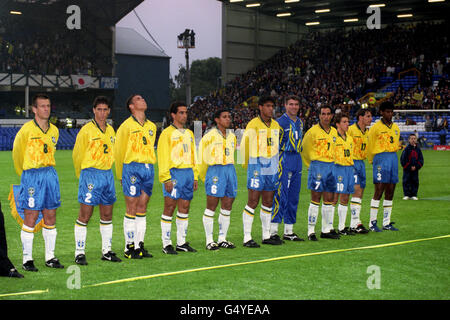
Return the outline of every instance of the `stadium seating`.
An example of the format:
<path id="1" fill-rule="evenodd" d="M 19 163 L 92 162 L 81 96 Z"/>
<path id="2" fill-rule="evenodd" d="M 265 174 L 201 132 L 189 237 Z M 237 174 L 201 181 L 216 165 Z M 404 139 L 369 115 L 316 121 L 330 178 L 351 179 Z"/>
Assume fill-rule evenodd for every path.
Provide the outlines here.
<path id="1" fill-rule="evenodd" d="M 76 137 L 80 129 L 78 127 L 73 129 L 59 129 L 60 136 L 57 145 L 57 150 L 72 150 L 75 143 Z M 15 137 L 20 128 L 16 127 L 0 127 L 0 151 L 12 150 L 13 145 Z"/>

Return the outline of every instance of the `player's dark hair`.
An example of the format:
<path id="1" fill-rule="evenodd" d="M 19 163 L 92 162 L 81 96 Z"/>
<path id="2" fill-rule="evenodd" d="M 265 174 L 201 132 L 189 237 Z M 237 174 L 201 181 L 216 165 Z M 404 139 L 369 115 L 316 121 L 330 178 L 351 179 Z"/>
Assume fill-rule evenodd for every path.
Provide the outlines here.
<path id="1" fill-rule="evenodd" d="M 334 111 L 332 107 L 328 105 L 321 105 L 318 110 L 320 115 L 320 112 L 321 114 L 322 109 L 330 109 L 332 115 L 333 113 L 334 115 Z"/>
<path id="2" fill-rule="evenodd" d="M 289 95 L 285 97 L 284 100 L 284 104 L 288 104 L 286 103 L 290 100 L 295 100 L 299 102 L 300 105 L 301 102 L 300 97 L 296 95 Z"/>
<path id="3" fill-rule="evenodd" d="M 37 100 L 39 99 L 43 99 L 50 100 L 49 96 L 47 94 L 43 93 L 38 93 L 33 97 L 32 101 L 32 105 L 35 107 L 37 107 Z"/>
<path id="4" fill-rule="evenodd" d="M 368 112 L 372 114 L 372 110 L 368 108 L 361 108 L 357 111 L 356 116 L 356 121 L 359 121 L 359 117 L 364 117 L 366 114 Z"/>
<path id="5" fill-rule="evenodd" d="M 275 106 L 276 103 L 275 98 L 274 98 L 271 96 L 263 96 L 259 98 L 258 102 L 258 106 L 261 106 L 268 102 L 272 102 Z"/>
<path id="6" fill-rule="evenodd" d="M 394 104 L 390 101 L 386 101 L 382 102 L 379 108 L 380 111 L 384 111 L 388 109 L 390 110 L 394 110 Z"/>
<path id="7" fill-rule="evenodd" d="M 221 108 L 216 111 L 215 112 L 213 116 L 213 120 L 217 118 L 221 118 L 220 117 L 223 112 L 231 112 L 227 109 L 225 108 Z"/>
<path id="8" fill-rule="evenodd" d="M 178 108 L 182 106 L 187 107 L 187 104 L 185 102 L 181 101 L 176 101 L 172 103 L 169 108 L 169 114 L 176 114 L 178 112 Z"/>
<path id="9" fill-rule="evenodd" d="M 129 106 L 131 104 L 133 104 L 133 98 L 138 95 L 140 94 L 132 94 L 131 97 L 130 95 L 126 101 L 126 106 L 129 112 L 131 113 L 131 110 Z"/>
<path id="10" fill-rule="evenodd" d="M 336 114 L 335 113 L 334 120 L 334 124 L 340 123 L 343 117 L 344 118 L 350 119 L 348 114 L 346 113 L 341 112 Z"/>
<path id="11" fill-rule="evenodd" d="M 94 110 L 99 104 L 104 104 L 108 106 L 109 109 L 110 107 L 110 102 L 108 97 L 104 96 L 98 96 L 94 99 L 93 106 Z"/>

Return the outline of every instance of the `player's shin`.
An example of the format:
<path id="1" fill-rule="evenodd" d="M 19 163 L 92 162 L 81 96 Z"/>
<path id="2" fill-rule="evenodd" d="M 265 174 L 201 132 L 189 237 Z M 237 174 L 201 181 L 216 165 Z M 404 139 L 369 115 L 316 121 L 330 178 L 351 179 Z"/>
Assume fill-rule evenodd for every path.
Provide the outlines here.
<path id="1" fill-rule="evenodd" d="M 112 242 L 113 228 L 112 221 L 106 221 L 100 220 L 100 231 L 102 242 L 102 253 L 105 254 L 111 251 Z"/>
<path id="2" fill-rule="evenodd" d="M 361 222 L 360 219 L 361 205 L 362 201 L 361 198 L 353 197 L 352 196 L 350 205 L 351 215 L 350 228 L 356 228 L 358 224 L 362 223 Z"/>
<path id="3" fill-rule="evenodd" d="M 75 243 L 75 257 L 80 254 L 85 254 L 86 241 L 87 229 L 87 224 L 83 223 L 78 220 L 77 219 L 74 227 Z"/>
<path id="4" fill-rule="evenodd" d="M 218 217 L 219 231 L 218 241 L 219 243 L 225 241 L 226 241 L 227 234 L 230 223 L 230 217 L 231 211 L 227 210 L 221 208 L 219 218 Z"/>
<path id="5" fill-rule="evenodd" d="M 310 235 L 313 233 L 315 233 L 315 226 L 316 224 L 319 211 L 319 204 L 314 202 L 311 202 L 309 207 L 308 210 L 308 235 Z"/>
<path id="6" fill-rule="evenodd" d="M 244 209 L 243 214 L 242 212 L 243 223 L 244 239 L 244 243 L 245 243 L 252 239 L 251 233 L 252 229 L 252 225 L 254 218 L 254 209 L 251 208 L 247 205 Z"/>
<path id="7" fill-rule="evenodd" d="M 43 229 L 42 230 L 42 234 L 44 239 L 45 249 L 45 261 L 49 261 L 55 257 L 54 253 L 55 249 L 57 232 L 55 225 L 51 226 L 44 225 Z"/>
<path id="8" fill-rule="evenodd" d="M 22 226 L 21 235 L 21 239 L 23 250 L 23 263 L 25 263 L 30 260 L 33 260 L 32 253 L 33 249 L 34 229 L 29 227 L 25 225 Z"/>
<path id="9" fill-rule="evenodd" d="M 270 224 L 272 212 L 272 208 L 271 208 L 261 205 L 260 213 L 260 217 L 262 228 L 262 237 L 263 239 L 267 239 L 270 238 Z"/>
<path id="10" fill-rule="evenodd" d="M 203 224 L 205 232 L 206 240 L 206 244 L 213 242 L 213 232 L 214 220 L 214 216 L 215 212 L 206 208 L 204 212 L 203 219 Z"/>
<path id="11" fill-rule="evenodd" d="M 183 213 L 177 212 L 176 220 L 177 232 L 177 245 L 181 246 L 182 245 L 186 243 L 186 239 L 188 227 L 188 215 L 187 213 Z"/>

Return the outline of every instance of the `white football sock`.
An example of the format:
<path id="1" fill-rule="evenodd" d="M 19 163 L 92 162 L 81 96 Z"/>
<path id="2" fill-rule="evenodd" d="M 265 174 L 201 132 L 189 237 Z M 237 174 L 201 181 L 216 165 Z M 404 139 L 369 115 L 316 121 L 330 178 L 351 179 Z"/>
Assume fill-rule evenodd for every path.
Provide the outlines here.
<path id="1" fill-rule="evenodd" d="M 215 212 L 206 208 L 204 212 L 203 219 L 203 224 L 205 232 L 206 240 L 206 244 L 213 242 L 213 234 L 214 218 Z"/>
<path id="2" fill-rule="evenodd" d="M 177 232 L 177 245 L 182 245 L 186 243 L 186 239 L 188 228 L 188 215 L 187 213 L 183 213 L 177 212 L 176 220 Z"/>
<path id="3" fill-rule="evenodd" d="M 161 236 L 163 247 L 165 247 L 169 245 L 172 245 L 171 236 L 172 217 L 171 216 L 167 216 L 163 214 L 161 217 L 161 232 L 162 236 Z"/>
<path id="4" fill-rule="evenodd" d="M 57 231 L 55 226 L 47 226 L 45 224 L 42 230 L 42 234 L 44 239 L 45 249 L 45 261 L 48 261 L 55 257 L 54 253 L 55 249 L 56 241 Z"/>
<path id="5" fill-rule="evenodd" d="M 270 225 L 270 234 L 271 236 L 274 235 L 278 234 L 278 231 L 279 223 L 275 223 L 271 222 Z"/>
<path id="6" fill-rule="evenodd" d="M 323 203 L 322 206 L 321 210 L 322 216 L 322 232 L 324 233 L 328 233 L 333 229 L 334 213 L 334 206 L 331 204 L 327 204 Z"/>
<path id="7" fill-rule="evenodd" d="M 309 207 L 308 210 L 308 236 L 315 232 L 315 226 L 316 224 L 319 211 L 319 205 L 311 202 Z"/>
<path id="8" fill-rule="evenodd" d="M 262 236 L 263 240 L 266 239 L 270 238 L 270 227 L 272 212 L 272 208 L 264 207 L 266 206 L 261 205 L 260 212 L 260 217 L 262 228 Z"/>
<path id="9" fill-rule="evenodd" d="M 219 229 L 218 242 L 222 242 L 226 240 L 227 234 L 229 228 L 231 211 L 220 208 L 220 214 L 218 220 L 219 225 Z"/>
<path id="10" fill-rule="evenodd" d="M 244 243 L 245 243 L 252 239 L 251 233 L 252 229 L 252 225 L 254 218 L 254 209 L 251 208 L 247 205 L 244 210 L 242 214 L 243 219 Z"/>
<path id="11" fill-rule="evenodd" d="M 369 226 L 371 226 L 372 222 L 377 220 L 377 217 L 379 206 L 380 201 L 372 199 L 371 201 L 370 218 L 370 222 Z"/>
<path id="12" fill-rule="evenodd" d="M 384 200 L 383 203 L 383 226 L 386 226 L 390 224 L 390 221 L 392 209 L 392 205 L 393 201 L 391 200 Z"/>
<path id="13" fill-rule="evenodd" d="M 136 232 L 134 241 L 135 245 L 135 249 L 140 248 L 140 242 L 144 242 L 144 240 L 146 232 L 146 214 L 144 213 L 136 213 L 136 217 L 135 221 L 136 227 Z"/>
<path id="14" fill-rule="evenodd" d="M 32 253 L 33 249 L 34 229 L 29 227 L 24 224 L 22 226 L 21 235 L 21 239 L 23 250 L 23 263 L 25 263 L 30 260 L 33 260 Z"/>
<path id="15" fill-rule="evenodd" d="M 284 227 L 284 234 L 288 235 L 289 234 L 293 234 L 293 224 L 286 224 L 285 222 Z"/>
<path id="16" fill-rule="evenodd" d="M 361 222 L 360 219 L 361 205 L 362 201 L 361 198 L 353 197 L 352 196 L 350 205 L 351 215 L 350 228 L 356 228 L 358 224 L 362 223 Z"/>
<path id="17" fill-rule="evenodd" d="M 83 223 L 78 220 L 77 219 L 74 227 L 75 243 L 75 257 L 80 254 L 85 254 L 86 243 L 87 229 L 87 224 Z"/>
<path id="18" fill-rule="evenodd" d="M 125 239 L 125 250 L 127 250 L 126 246 L 129 244 L 134 244 L 135 240 L 136 226 L 136 221 L 135 217 L 131 216 L 130 216 L 126 214 L 124 217 L 123 223 L 123 227 Z"/>
<path id="19" fill-rule="evenodd" d="M 111 251 L 112 243 L 113 228 L 112 221 L 108 221 L 100 220 L 100 231 L 102 242 L 102 253 L 105 254 Z"/>
<path id="20" fill-rule="evenodd" d="M 338 226 L 338 230 L 341 231 L 345 228 L 346 219 L 348 207 L 349 206 L 340 204 L 338 206 L 338 215 L 339 221 Z"/>

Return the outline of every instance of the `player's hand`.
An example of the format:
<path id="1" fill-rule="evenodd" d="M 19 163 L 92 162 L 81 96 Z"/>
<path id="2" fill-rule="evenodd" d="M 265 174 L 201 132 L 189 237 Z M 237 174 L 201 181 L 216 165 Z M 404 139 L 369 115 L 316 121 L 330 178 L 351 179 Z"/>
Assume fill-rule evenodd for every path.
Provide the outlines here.
<path id="1" fill-rule="evenodd" d="M 413 165 L 411 168 L 412 171 L 415 171 L 416 169 L 415 165 L 414 167 Z"/>
<path id="2" fill-rule="evenodd" d="M 193 186 L 195 192 L 198 188 L 198 181 L 196 180 L 194 180 L 194 185 Z"/>
<path id="3" fill-rule="evenodd" d="M 164 184 L 164 185 L 166 192 L 171 193 L 173 189 L 173 184 L 172 180 L 168 180 L 170 181 L 166 181 Z"/>
<path id="4" fill-rule="evenodd" d="M 122 180 L 121 179 L 119 180 L 121 187 L 122 185 Z"/>

